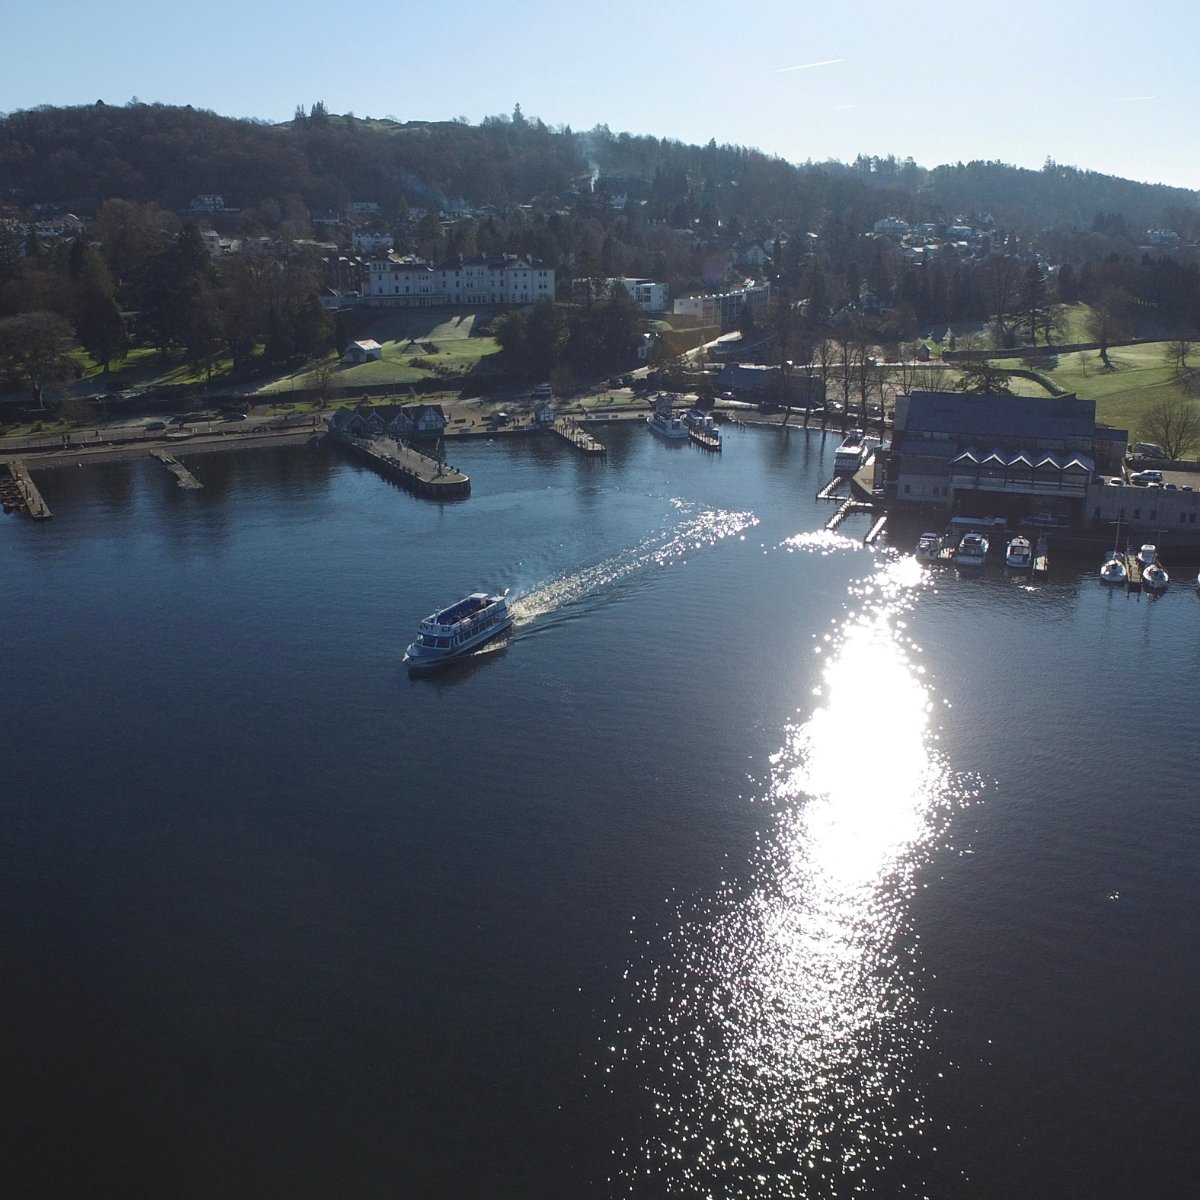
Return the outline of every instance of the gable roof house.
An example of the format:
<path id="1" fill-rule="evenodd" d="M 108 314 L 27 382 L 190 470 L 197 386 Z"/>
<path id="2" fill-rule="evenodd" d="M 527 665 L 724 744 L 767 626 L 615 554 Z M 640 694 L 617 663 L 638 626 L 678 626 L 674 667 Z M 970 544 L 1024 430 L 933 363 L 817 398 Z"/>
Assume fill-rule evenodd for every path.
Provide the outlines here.
<path id="1" fill-rule="evenodd" d="M 410 404 L 396 408 L 387 424 L 387 432 L 396 438 L 417 437 L 436 437 L 442 434 L 448 423 L 448 419 L 441 405 L 435 404 Z"/>
<path id="2" fill-rule="evenodd" d="M 382 348 L 380 344 L 372 339 L 364 339 L 350 343 L 347 347 L 343 356 L 344 361 L 351 364 L 359 364 L 371 361 L 377 361 L 382 359 Z"/>

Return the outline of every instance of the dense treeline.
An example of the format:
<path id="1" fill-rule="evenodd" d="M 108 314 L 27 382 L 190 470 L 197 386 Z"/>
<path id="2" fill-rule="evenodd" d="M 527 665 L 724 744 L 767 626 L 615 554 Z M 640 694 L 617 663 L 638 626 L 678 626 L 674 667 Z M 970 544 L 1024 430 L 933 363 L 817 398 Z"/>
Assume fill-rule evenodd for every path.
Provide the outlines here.
<path id="1" fill-rule="evenodd" d="M 1000 226 L 1027 233 L 1048 228 L 1086 229 L 1097 213 L 1117 214 L 1133 228 L 1168 226 L 1190 240 L 1200 231 L 1196 192 L 1137 183 L 1049 162 L 1038 172 L 985 161 L 923 169 L 910 159 L 860 157 L 853 163 L 793 164 L 749 148 L 710 143 L 700 146 L 597 128 L 586 133 L 548 126 L 519 112 L 470 125 L 466 121 L 412 122 L 330 115 L 319 102 L 284 125 L 234 119 L 192 108 L 132 103 L 118 107 L 98 102 L 92 106 L 23 110 L 0 118 L 0 175 L 16 203 L 57 202 L 91 213 L 112 196 L 179 210 L 196 194 L 220 193 L 255 221 L 283 212 L 290 197 L 312 213 L 343 210 L 351 200 L 372 199 L 392 214 L 411 206 L 442 207 L 451 202 L 502 205 L 567 194 L 597 175 L 644 205 L 648 218 L 709 225 L 737 223 L 749 236 L 781 222 L 815 230 L 830 212 L 838 212 L 850 228 L 862 229 L 889 213 L 924 222 L 989 211 Z"/>
<path id="2" fill-rule="evenodd" d="M 514 113 L 483 120 L 424 123 L 330 115 L 319 102 L 282 125 L 232 119 L 187 107 L 97 105 L 38 109 L 0 117 L 0 172 L 10 213 L 27 214 L 40 204 L 74 209 L 90 223 L 86 237 L 44 248 L 34 236 L 24 258 L 13 226 L 0 227 L 0 367 L 9 383 L 39 387 L 67 368 L 64 347 L 74 339 L 107 369 L 134 345 L 153 348 L 207 374 L 224 358 L 239 375 L 319 355 L 339 339 L 317 299 L 321 264 L 304 241 L 316 232 L 315 217 L 331 214 L 390 232 L 398 249 L 438 260 L 448 253 L 524 253 L 556 267 L 563 298 L 571 281 L 625 275 L 665 280 L 675 293 L 730 287 L 751 272 L 771 281 L 777 300 L 768 331 L 785 361 L 795 324 L 802 347 L 839 326 L 886 348 L 940 324 L 962 327 L 991 321 L 1004 342 L 1055 340 L 1054 302 L 1084 300 L 1101 314 L 1094 337 L 1105 344 L 1138 323 L 1194 338 L 1200 330 L 1200 267 L 1141 247 L 1148 226 L 1173 231 L 1184 243 L 1200 238 L 1198 194 L 1181 189 L 1139 184 L 1048 162 L 1040 172 L 985 161 L 926 169 L 907 159 L 861 157 L 852 163 L 792 164 L 747 147 L 679 142 L 597 128 L 581 134 Z M 535 377 L 559 369 L 581 376 L 623 365 L 632 352 L 637 315 L 612 298 L 593 306 L 513 315 L 498 324 L 513 369 Z M 276 254 L 239 253 L 214 261 L 182 214 L 194 196 L 223 195 L 227 208 L 202 218 L 228 236 L 273 235 Z M 871 227 L 886 215 L 944 230 L 958 218 L 986 232 L 969 245 L 941 235 L 919 264 Z M 733 267 L 732 248 L 752 241 L 768 251 L 761 265 Z M 370 201 L 378 212 L 354 213 L 354 201 Z"/>

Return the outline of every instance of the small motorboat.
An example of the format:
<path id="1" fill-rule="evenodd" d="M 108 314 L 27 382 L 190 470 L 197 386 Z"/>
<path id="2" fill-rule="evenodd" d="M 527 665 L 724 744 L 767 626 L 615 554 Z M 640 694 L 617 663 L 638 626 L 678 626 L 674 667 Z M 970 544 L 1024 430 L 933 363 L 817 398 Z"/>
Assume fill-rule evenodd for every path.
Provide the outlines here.
<path id="1" fill-rule="evenodd" d="M 1157 559 L 1157 549 L 1155 544 L 1143 544 L 1140 548 L 1137 555 L 1138 561 L 1144 566 L 1149 566 L 1154 564 Z"/>
<path id="2" fill-rule="evenodd" d="M 1143 568 L 1142 575 L 1143 586 L 1154 592 L 1162 592 L 1166 590 L 1169 582 L 1169 575 L 1159 562 L 1155 562 Z"/>
<path id="3" fill-rule="evenodd" d="M 1018 570 L 1028 570 L 1032 567 L 1033 557 L 1033 548 L 1029 539 L 1019 534 L 1011 539 L 1007 545 L 1005 562 L 1007 567 Z"/>
<path id="4" fill-rule="evenodd" d="M 1123 554 L 1115 549 L 1107 554 L 1099 570 L 1100 578 L 1102 582 L 1110 584 L 1125 584 L 1128 574 Z"/>
<path id="5" fill-rule="evenodd" d="M 917 560 L 923 562 L 933 562 L 937 560 L 942 548 L 942 540 L 939 534 L 932 532 L 925 532 L 920 535 L 914 552 Z"/>
<path id="6" fill-rule="evenodd" d="M 955 556 L 955 564 L 960 567 L 980 567 L 984 565 L 989 548 L 988 540 L 979 533 L 970 532 L 964 535 L 958 546 Z"/>

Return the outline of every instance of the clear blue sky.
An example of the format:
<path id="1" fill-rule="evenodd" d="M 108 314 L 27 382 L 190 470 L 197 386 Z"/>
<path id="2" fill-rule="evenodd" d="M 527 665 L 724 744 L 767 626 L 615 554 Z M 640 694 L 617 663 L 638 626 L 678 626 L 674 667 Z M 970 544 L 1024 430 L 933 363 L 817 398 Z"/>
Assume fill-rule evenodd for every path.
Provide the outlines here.
<path id="1" fill-rule="evenodd" d="M 989 7 L 876 0 L 849 0 L 818 5 L 796 0 L 693 1 L 685 4 L 609 1 L 588 6 L 532 0 L 519 6 L 464 0 L 446 5 L 338 6 L 306 0 L 217 0 L 186 6 L 119 0 L 105 6 L 66 0 L 51 7 L 0 0 L 4 46 L 0 110 L 130 100 L 192 105 L 230 116 L 280 120 L 319 99 L 333 112 L 409 120 L 466 117 L 473 122 L 520 105 L 527 116 L 580 130 L 597 125 L 700 143 L 710 140 L 753 146 L 794 161 L 854 158 L 858 154 L 910 156 L 922 165 L 990 158 L 1037 169 L 1046 159 L 1129 178 L 1200 189 L 1198 9 L 1184 0 L 1150 0 L 1136 5 L 1104 0 L 1017 0 Z"/>

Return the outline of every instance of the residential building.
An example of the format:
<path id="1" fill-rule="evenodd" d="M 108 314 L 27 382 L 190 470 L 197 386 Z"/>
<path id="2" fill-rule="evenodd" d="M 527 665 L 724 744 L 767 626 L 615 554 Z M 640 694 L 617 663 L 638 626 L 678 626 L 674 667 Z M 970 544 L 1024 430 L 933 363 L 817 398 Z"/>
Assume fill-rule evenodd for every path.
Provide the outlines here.
<path id="1" fill-rule="evenodd" d="M 363 301 L 370 305 L 384 307 L 420 307 L 453 304 L 476 305 L 505 304 L 532 304 L 539 299 L 555 299 L 555 275 L 553 269 L 532 258 L 509 255 L 464 257 L 454 255 L 435 266 L 422 258 L 390 256 L 369 262 L 363 289 Z"/>
<path id="2" fill-rule="evenodd" d="M 729 292 L 676 299 L 673 303 L 673 314 L 694 317 L 703 325 L 719 325 L 723 330 L 737 325 L 741 318 L 743 307 L 748 307 L 758 319 L 765 318 L 770 299 L 770 283 L 754 284 L 748 283 L 741 288 Z"/>
<path id="3" fill-rule="evenodd" d="M 623 277 L 601 280 L 585 277 L 572 280 L 572 299 L 579 303 L 598 300 L 615 286 L 622 286 L 643 312 L 666 312 L 669 306 L 669 285 L 647 279 Z"/>
<path id="4" fill-rule="evenodd" d="M 378 231 L 355 231 L 352 236 L 353 249 L 373 252 L 391 250 L 393 246 L 393 236 L 389 233 Z"/>

